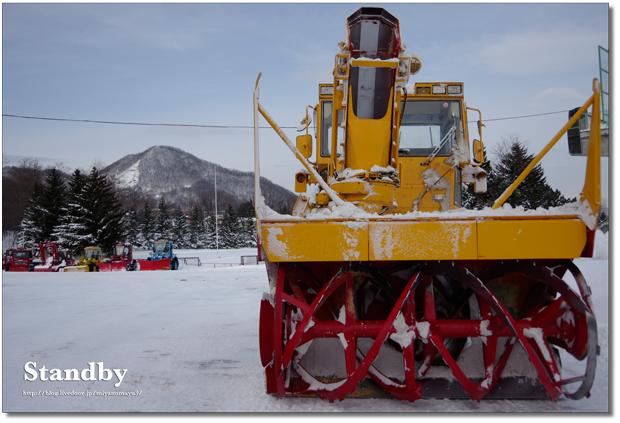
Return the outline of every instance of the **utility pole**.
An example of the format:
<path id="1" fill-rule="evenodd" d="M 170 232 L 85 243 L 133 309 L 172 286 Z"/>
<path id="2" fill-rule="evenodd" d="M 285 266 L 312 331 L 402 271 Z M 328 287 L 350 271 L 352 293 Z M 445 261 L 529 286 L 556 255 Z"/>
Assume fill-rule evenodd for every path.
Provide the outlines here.
<path id="1" fill-rule="evenodd" d="M 215 219 L 216 239 L 216 248 L 217 258 L 219 258 L 219 250 L 218 229 L 218 219 L 217 198 L 217 166 L 215 166 Z"/>

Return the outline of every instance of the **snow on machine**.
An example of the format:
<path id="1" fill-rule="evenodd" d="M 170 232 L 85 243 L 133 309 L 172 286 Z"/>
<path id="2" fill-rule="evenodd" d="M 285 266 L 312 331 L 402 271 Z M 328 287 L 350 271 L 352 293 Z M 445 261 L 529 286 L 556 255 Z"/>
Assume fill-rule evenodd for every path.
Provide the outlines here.
<path id="1" fill-rule="evenodd" d="M 79 261 L 73 266 L 69 266 L 63 269 L 66 272 L 97 272 L 101 269 L 99 267 L 103 259 L 103 255 L 101 247 L 88 246 L 90 247 L 85 247 L 83 253 L 80 257 Z"/>
<path id="2" fill-rule="evenodd" d="M 177 258 L 173 251 L 173 245 L 171 241 L 165 240 L 159 240 L 153 243 L 152 251 L 148 259 L 145 260 L 137 259 L 138 270 L 142 271 L 159 270 L 178 270 L 179 263 Z"/>
<path id="3" fill-rule="evenodd" d="M 3 270 L 8 271 L 18 272 L 27 271 L 32 271 L 34 267 L 32 249 L 16 248 L 18 249 L 7 249 L 3 257 Z"/>
<path id="4" fill-rule="evenodd" d="M 549 398 L 554 401 L 562 395 L 575 399 L 588 396 L 594 377 L 597 354 L 597 328 L 588 285 L 572 259 L 592 256 L 596 221 L 600 205 L 600 127 L 594 123 L 591 128 L 584 189 L 576 203 L 546 210 L 525 211 L 502 206 L 521 181 L 576 120 L 592 106 L 592 122 L 600 122 L 600 85 L 595 79 L 592 96 L 489 210 L 478 211 L 461 209 L 462 184 L 473 184 L 476 192 L 486 192 L 480 111 L 465 106 L 463 82 L 408 83 L 410 77 L 422 68 L 418 55 L 405 53 L 398 20 L 382 8 L 362 7 L 346 19 L 346 36 L 335 59 L 333 83 L 319 85 L 319 101 L 297 130 L 306 131 L 293 144 L 259 102 L 259 74 L 254 92 L 255 190 L 259 251 L 268 271 L 269 291 L 262 299 L 260 314 L 260 355 L 265 374 L 267 392 L 278 397 L 310 395 L 333 401 L 350 396 L 390 396 L 410 402 L 423 398 Z M 259 113 L 277 132 L 305 168 L 295 175 L 298 200 L 291 216 L 280 215 L 266 206 L 260 190 Z M 566 376 L 562 371 L 560 354 L 584 361 L 583 375 Z M 476 112 L 479 140 L 469 141 L 469 112 Z M 307 129 L 313 116 L 316 123 L 315 141 Z M 309 161 L 315 144 L 315 161 Z"/>
<path id="5" fill-rule="evenodd" d="M 65 267 L 76 265 L 71 250 L 61 250 L 55 242 L 49 241 L 39 243 L 41 258 L 41 264 L 33 267 L 35 272 L 55 272 L 62 271 Z"/>
<path id="6" fill-rule="evenodd" d="M 111 258 L 98 263 L 100 272 L 119 271 L 132 271 L 137 270 L 137 261 L 133 259 L 133 250 L 132 245 L 120 243 L 113 246 L 113 254 Z"/>

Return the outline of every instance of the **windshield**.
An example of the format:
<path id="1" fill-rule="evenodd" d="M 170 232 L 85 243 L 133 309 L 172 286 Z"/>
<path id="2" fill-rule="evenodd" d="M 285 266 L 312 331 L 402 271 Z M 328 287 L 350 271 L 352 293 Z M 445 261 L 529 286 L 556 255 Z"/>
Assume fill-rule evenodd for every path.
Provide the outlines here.
<path id="1" fill-rule="evenodd" d="M 30 251 L 14 251 L 13 255 L 15 259 L 16 258 L 32 258 L 32 252 Z"/>
<path id="2" fill-rule="evenodd" d="M 167 252 L 169 251 L 169 247 L 167 242 L 157 242 L 153 244 L 153 252 Z"/>
<path id="3" fill-rule="evenodd" d="M 399 156 L 428 156 L 442 141 L 446 142 L 436 155 L 445 156 L 451 155 L 455 134 L 453 127 L 458 131 L 462 126 L 460 102 L 448 100 L 407 100 L 400 128 L 399 139 Z"/>
<path id="4" fill-rule="evenodd" d="M 85 250 L 85 257 L 89 259 L 96 259 L 100 258 L 100 251 L 97 249 L 89 249 Z"/>
<path id="5" fill-rule="evenodd" d="M 123 255 L 125 249 L 124 245 L 115 245 L 115 251 L 114 255 Z"/>

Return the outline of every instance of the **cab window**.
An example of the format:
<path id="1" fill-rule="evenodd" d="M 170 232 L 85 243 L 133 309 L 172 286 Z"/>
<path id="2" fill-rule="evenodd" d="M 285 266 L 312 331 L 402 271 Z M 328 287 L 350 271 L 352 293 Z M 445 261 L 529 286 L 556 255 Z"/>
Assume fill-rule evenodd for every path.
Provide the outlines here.
<path id="1" fill-rule="evenodd" d="M 399 156 L 427 156 L 432 153 L 435 148 L 443 144 L 437 155 L 442 156 L 450 156 L 457 131 L 462 130 L 461 108 L 459 101 L 443 100 L 407 100 L 399 132 Z"/>
<path id="2" fill-rule="evenodd" d="M 326 157 L 331 155 L 332 124 L 333 108 L 333 101 L 323 101 L 322 104 L 321 143 L 321 156 Z M 340 125 L 342 122 L 343 111 L 338 109 L 338 132 L 337 155 L 340 156 L 343 148 L 340 144 L 344 138 L 344 130 Z"/>

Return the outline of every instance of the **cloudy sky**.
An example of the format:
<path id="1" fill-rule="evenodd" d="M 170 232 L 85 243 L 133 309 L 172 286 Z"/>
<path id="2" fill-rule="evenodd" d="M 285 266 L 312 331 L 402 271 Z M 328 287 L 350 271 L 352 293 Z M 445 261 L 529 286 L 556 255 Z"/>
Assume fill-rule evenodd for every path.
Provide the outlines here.
<path id="1" fill-rule="evenodd" d="M 252 90 L 260 71 L 261 102 L 281 127 L 296 127 L 304 114 L 305 106 L 318 102 L 317 83 L 329 83 L 338 43 L 344 39 L 344 19 L 360 7 L 358 3 L 314 4 L 2 4 L 2 114 L 37 117 L 118 122 L 234 126 L 252 126 Z M 538 153 L 567 122 L 567 110 L 581 106 L 592 94 L 592 80 L 599 75 L 598 45 L 608 48 L 608 4 L 430 4 L 382 4 L 400 23 L 404 43 L 421 57 L 422 69 L 409 83 L 433 81 L 464 82 L 467 105 L 481 110 L 485 126 L 482 138 L 490 153 L 502 138 L 516 135 L 526 142 L 531 153 Z M 253 171 L 253 136 L 252 129 L 123 125 L 26 119 L 2 117 L 3 164 L 17 164 L 22 157 L 37 157 L 42 164 L 62 163 L 69 168 L 89 168 L 95 161 L 109 164 L 128 154 L 138 153 L 154 145 L 170 145 L 226 167 Z M 586 158 L 569 156 L 565 136 L 542 161 L 549 183 L 567 196 L 577 196 L 583 185 Z M 271 129 L 261 129 L 261 174 L 293 191 L 293 174 L 302 167 Z M 607 159 L 603 159 L 603 177 L 607 179 Z M 294 128 L 285 131 L 292 140 L 297 134 Z M 533 115 L 537 117 L 505 119 Z"/>

